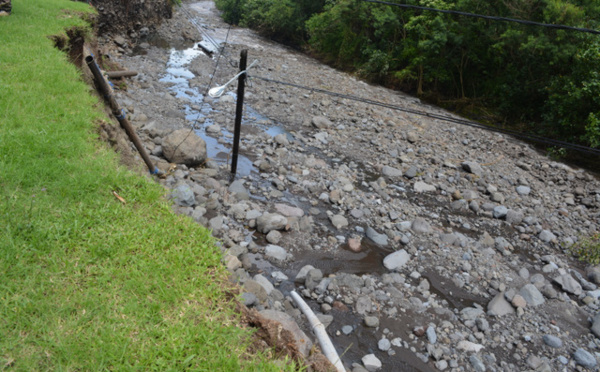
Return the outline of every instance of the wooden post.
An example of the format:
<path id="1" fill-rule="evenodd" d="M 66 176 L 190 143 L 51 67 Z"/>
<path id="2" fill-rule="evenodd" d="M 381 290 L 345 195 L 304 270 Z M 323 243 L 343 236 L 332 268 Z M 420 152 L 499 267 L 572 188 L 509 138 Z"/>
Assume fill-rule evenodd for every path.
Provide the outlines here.
<path id="1" fill-rule="evenodd" d="M 243 110 L 244 93 L 245 89 L 246 73 L 239 75 L 238 82 L 237 99 L 235 123 L 234 124 L 234 129 L 233 152 L 232 157 L 231 172 L 234 177 L 237 170 L 237 164 L 239 148 L 241 125 Z M 240 72 L 245 71 L 247 64 L 247 50 L 242 50 L 240 54 Z"/>

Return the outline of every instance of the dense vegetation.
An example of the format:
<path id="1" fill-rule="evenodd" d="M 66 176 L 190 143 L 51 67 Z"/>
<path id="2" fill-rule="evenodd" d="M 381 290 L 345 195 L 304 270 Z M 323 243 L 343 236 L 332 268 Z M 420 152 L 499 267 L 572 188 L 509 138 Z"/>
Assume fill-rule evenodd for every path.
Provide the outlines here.
<path id="1" fill-rule="evenodd" d="M 227 21 L 255 28 L 265 35 L 298 46 L 306 47 L 329 63 L 357 74 L 372 81 L 413 93 L 453 108 L 476 107 L 479 113 L 494 113 L 479 118 L 518 124 L 542 135 L 579 142 L 596 147 L 600 147 L 600 35 L 409 9 L 354 0 L 216 0 Z M 405 0 L 407 4 L 540 22 L 598 29 L 600 25 L 600 2 L 593 0 L 514 0 L 492 1 L 462 0 Z"/>

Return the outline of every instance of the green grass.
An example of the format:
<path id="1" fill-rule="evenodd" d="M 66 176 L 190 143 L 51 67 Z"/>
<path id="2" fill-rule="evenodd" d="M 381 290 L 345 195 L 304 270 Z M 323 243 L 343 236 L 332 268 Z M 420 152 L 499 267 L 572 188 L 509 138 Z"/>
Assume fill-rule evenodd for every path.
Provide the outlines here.
<path id="1" fill-rule="evenodd" d="M 86 25 L 73 13 L 65 13 L 63 9 L 87 12 L 91 9 L 85 3 L 62 0 L 14 1 L 12 16 L 0 18 L 0 368 L 21 371 L 128 370 L 273 371 L 281 369 L 261 356 L 245 355 L 249 332 L 236 327 L 237 318 L 225 292 L 226 274 L 220 263 L 221 257 L 208 231 L 186 218 L 174 215 L 163 197 L 164 190 L 148 178 L 130 172 L 119 165 L 115 154 L 97 140 L 94 123 L 105 119 L 97 100 L 63 53 L 55 49 L 47 36 L 62 33 L 68 27 Z M 128 202 L 124 205 L 114 197 L 114 190 Z"/>

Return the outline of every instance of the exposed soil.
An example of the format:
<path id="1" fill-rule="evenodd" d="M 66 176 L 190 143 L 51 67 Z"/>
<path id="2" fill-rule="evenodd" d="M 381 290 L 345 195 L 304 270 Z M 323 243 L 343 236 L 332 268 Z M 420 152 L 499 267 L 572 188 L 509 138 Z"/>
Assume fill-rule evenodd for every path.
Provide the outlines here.
<path id="1" fill-rule="evenodd" d="M 110 35 L 124 35 L 137 40 L 141 29 L 146 28 L 141 34 L 147 34 L 156 30 L 156 27 L 166 19 L 172 18 L 172 6 L 170 0 L 90 0 L 89 3 L 97 9 L 99 14 L 97 25 L 100 34 L 105 36 Z"/>

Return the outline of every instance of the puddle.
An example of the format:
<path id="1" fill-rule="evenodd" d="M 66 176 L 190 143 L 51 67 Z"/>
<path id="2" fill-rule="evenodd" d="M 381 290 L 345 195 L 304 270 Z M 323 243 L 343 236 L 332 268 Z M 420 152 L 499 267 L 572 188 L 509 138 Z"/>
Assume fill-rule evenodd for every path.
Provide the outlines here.
<path id="1" fill-rule="evenodd" d="M 367 274 L 380 275 L 389 271 L 383 265 L 383 258 L 394 251 L 380 247 L 365 237 L 361 244 L 362 248 L 361 252 L 356 253 L 350 250 L 346 244 L 331 250 L 294 252 L 294 261 L 286 270 L 290 275 L 294 275 L 304 266 L 309 264 L 322 271 L 324 276 L 341 272 L 359 275 Z"/>
<path id="2" fill-rule="evenodd" d="M 181 50 L 173 48 L 171 49 L 164 76 L 160 80 L 161 82 L 170 83 L 169 91 L 174 92 L 177 98 L 185 99 L 189 103 L 184 106 L 185 115 L 187 120 L 196 125 L 195 133 L 203 139 L 207 145 L 207 152 L 208 158 L 217 163 L 222 165 L 226 165 L 230 164 L 231 158 L 231 145 L 233 134 L 225 129 L 221 129 L 222 140 L 208 135 L 205 128 L 215 123 L 209 116 L 215 111 L 210 105 L 204 102 L 205 96 L 196 88 L 190 87 L 189 81 L 196 76 L 189 70 L 188 65 L 195 59 L 202 55 L 206 55 L 196 43 L 193 47 Z M 249 157 L 239 154 L 238 161 L 237 176 L 246 176 L 256 171 Z"/>

